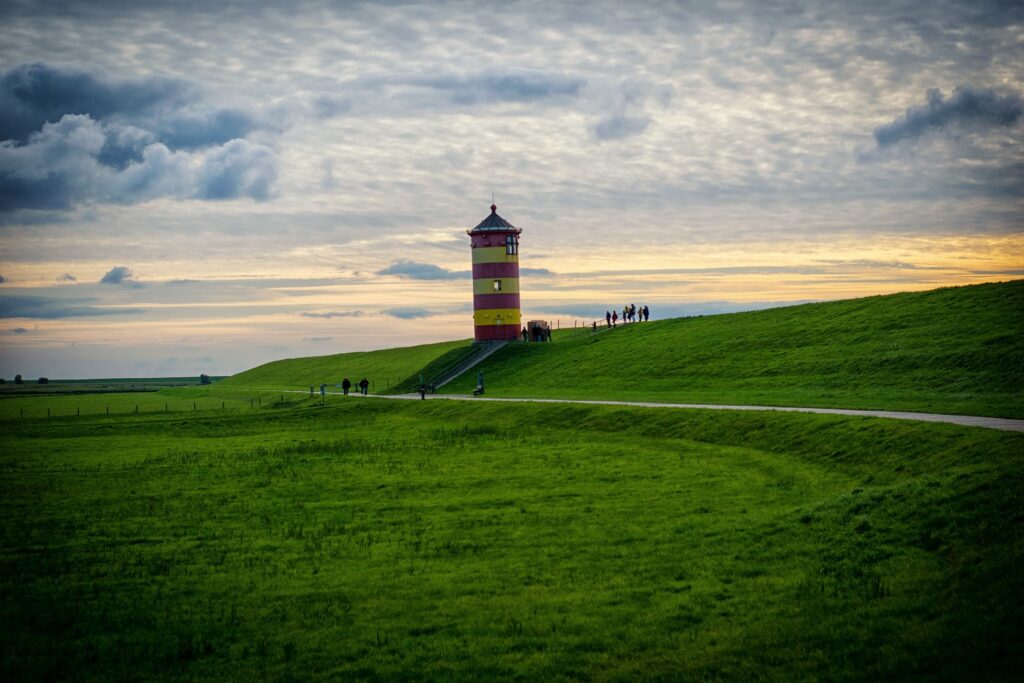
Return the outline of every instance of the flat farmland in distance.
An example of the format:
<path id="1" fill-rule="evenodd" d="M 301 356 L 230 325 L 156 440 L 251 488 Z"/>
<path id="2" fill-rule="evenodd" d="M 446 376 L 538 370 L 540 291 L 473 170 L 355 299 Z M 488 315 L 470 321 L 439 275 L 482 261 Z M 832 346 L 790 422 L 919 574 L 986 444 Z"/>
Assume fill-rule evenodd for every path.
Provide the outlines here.
<path id="1" fill-rule="evenodd" d="M 0 386 L 0 398 L 22 395 L 83 394 L 113 392 L 117 393 L 140 392 L 152 392 L 174 387 L 200 386 L 199 377 L 164 377 L 162 378 L 107 378 L 66 380 L 68 379 L 50 379 L 49 383 L 39 384 L 37 379 L 27 380 L 22 384 L 16 384 L 8 378 L 6 382 Z M 212 377 L 212 381 L 217 381 L 220 377 Z"/>
<path id="2" fill-rule="evenodd" d="M 776 680 L 1016 679 L 1024 665 L 1020 596 L 1024 594 L 1022 515 L 1024 435 L 943 425 L 818 415 L 342 399 L 321 409 L 298 395 L 293 405 L 218 413 L 8 420 L 0 463 L 0 677 L 7 681 L 48 679 L 519 680 L 621 679 Z"/>
<path id="3" fill-rule="evenodd" d="M 251 411 L 258 407 L 291 407 L 309 402 L 308 393 L 218 391 L 209 387 L 141 392 L 112 392 L 60 394 L 51 393 L 0 397 L 0 420 L 97 416 L 135 416 L 137 407 L 139 414 L 168 413 L 190 413 L 196 411 Z"/>

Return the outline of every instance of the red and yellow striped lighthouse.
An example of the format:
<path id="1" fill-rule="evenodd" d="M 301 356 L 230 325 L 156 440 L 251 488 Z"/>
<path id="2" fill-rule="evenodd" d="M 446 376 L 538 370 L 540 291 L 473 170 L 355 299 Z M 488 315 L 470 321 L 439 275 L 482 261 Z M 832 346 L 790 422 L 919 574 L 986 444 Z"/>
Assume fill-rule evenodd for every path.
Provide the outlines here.
<path id="1" fill-rule="evenodd" d="M 492 204 L 490 214 L 474 228 L 466 232 L 471 238 L 473 283 L 474 291 L 474 324 L 476 341 L 513 340 L 519 337 L 521 326 L 518 251 L 520 229 L 512 225 L 496 213 L 496 206 Z"/>

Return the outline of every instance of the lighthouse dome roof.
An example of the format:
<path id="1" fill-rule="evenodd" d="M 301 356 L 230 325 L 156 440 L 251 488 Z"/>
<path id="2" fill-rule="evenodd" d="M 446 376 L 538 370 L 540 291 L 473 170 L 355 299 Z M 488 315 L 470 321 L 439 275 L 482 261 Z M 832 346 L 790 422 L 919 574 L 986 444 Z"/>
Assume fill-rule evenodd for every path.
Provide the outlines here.
<path id="1" fill-rule="evenodd" d="M 491 213 L 474 228 L 469 232 L 474 232 L 520 230 L 496 213 L 496 205 L 491 204 Z"/>

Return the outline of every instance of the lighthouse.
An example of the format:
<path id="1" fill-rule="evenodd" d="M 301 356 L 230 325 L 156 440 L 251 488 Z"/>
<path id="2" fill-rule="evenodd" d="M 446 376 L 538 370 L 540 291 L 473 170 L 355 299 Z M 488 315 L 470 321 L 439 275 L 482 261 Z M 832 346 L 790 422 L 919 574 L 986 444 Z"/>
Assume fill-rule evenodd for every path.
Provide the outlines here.
<path id="1" fill-rule="evenodd" d="M 518 339 L 521 327 L 518 252 L 520 230 L 496 213 L 496 205 L 491 204 L 491 213 L 467 234 L 471 237 L 475 342 Z"/>

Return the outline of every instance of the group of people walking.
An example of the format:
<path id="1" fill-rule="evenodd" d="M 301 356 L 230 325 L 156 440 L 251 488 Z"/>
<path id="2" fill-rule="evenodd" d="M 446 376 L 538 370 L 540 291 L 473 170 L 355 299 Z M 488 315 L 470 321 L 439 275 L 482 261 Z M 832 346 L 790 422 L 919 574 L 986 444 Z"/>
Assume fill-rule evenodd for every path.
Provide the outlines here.
<path id="1" fill-rule="evenodd" d="M 544 326 L 537 324 L 533 324 L 528 331 L 526 327 L 522 328 L 521 336 L 524 342 L 530 341 L 537 342 L 552 341 L 552 334 L 550 326 Z"/>
<path id="2" fill-rule="evenodd" d="M 634 304 L 624 306 L 620 316 L 618 311 L 606 311 L 606 323 L 608 327 L 617 327 L 617 323 L 620 319 L 623 323 L 645 321 L 649 320 L 649 310 L 648 306 L 644 305 L 639 308 Z"/>
<path id="3" fill-rule="evenodd" d="M 365 396 L 368 395 L 368 390 L 370 383 L 364 376 L 357 384 L 360 393 Z M 349 378 L 345 377 L 341 384 L 344 396 L 348 396 L 349 392 L 353 385 Z"/>

